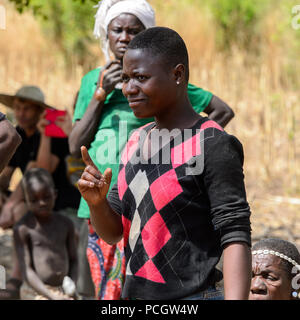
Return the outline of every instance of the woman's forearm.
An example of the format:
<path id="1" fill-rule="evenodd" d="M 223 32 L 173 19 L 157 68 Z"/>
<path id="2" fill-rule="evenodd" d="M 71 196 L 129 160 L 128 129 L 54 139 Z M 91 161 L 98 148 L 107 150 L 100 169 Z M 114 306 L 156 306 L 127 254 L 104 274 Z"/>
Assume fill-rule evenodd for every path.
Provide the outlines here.
<path id="1" fill-rule="evenodd" d="M 97 131 L 99 125 L 99 121 L 104 103 L 105 102 L 100 102 L 93 98 L 90 103 L 82 119 L 75 122 L 75 123 L 69 136 L 69 145 L 70 153 L 75 157 L 80 157 L 81 154 L 80 149 L 83 145 L 89 148 L 90 144 L 94 138 Z"/>
<path id="2" fill-rule="evenodd" d="M 90 216 L 91 222 L 97 234 L 106 242 L 111 245 L 115 244 L 121 240 L 123 236 L 123 228 L 121 216 L 116 213 L 109 205 L 107 199 L 104 199 L 98 206 L 89 205 L 90 211 Z"/>
<path id="3" fill-rule="evenodd" d="M 249 295 L 251 279 L 251 251 L 249 247 L 246 243 L 240 242 L 228 244 L 224 251 L 224 259 L 223 266 L 224 282 L 225 300 L 247 300 Z"/>

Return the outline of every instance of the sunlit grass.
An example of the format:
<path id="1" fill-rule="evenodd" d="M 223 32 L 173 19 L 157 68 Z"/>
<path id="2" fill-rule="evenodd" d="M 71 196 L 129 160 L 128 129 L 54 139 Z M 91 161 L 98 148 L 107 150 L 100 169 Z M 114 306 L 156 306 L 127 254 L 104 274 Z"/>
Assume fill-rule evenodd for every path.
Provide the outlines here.
<path id="1" fill-rule="evenodd" d="M 206 7 L 186 6 L 184 1 L 168 0 L 163 1 L 153 0 L 151 2 L 157 10 L 157 24 L 171 27 L 178 31 L 186 41 L 190 53 L 191 82 L 212 92 L 228 103 L 235 110 L 236 118 L 227 126 L 227 131 L 237 136 L 243 144 L 245 153 L 245 172 L 247 188 L 250 200 L 258 196 L 264 196 L 268 194 L 299 197 L 300 191 L 299 182 L 300 178 L 299 157 L 300 91 L 296 88 L 300 81 L 299 56 L 294 51 L 292 44 L 296 31 L 292 29 L 278 30 L 273 17 L 282 18 L 282 14 L 275 9 L 266 16 L 261 24 L 261 33 L 263 40 L 255 54 L 237 46 L 224 53 L 216 48 L 216 26 L 212 17 Z M 83 71 L 74 58 L 72 69 L 66 72 L 62 57 L 58 54 L 56 46 L 46 35 L 42 33 L 38 24 L 30 14 L 18 15 L 6 1 L 2 0 L 7 9 L 7 30 L 0 32 L 0 92 L 14 93 L 22 84 L 38 84 L 46 94 L 47 103 L 59 108 L 67 108 L 71 113 L 74 97 L 79 87 Z M 102 58 L 100 50 L 96 41 L 93 50 L 99 50 L 99 59 L 95 62 L 95 66 L 101 65 Z"/>

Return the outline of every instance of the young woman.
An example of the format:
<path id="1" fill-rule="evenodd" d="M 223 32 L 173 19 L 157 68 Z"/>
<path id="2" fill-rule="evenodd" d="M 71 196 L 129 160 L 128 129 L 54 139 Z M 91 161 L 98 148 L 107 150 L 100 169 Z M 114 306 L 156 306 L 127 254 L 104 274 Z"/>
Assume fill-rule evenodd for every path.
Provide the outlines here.
<path id="1" fill-rule="evenodd" d="M 86 148 L 81 147 L 82 155 L 86 168 L 78 183 L 79 189 L 90 210 L 92 223 L 97 233 L 103 240 L 112 245 L 119 242 L 123 238 L 125 250 L 126 266 L 125 282 L 122 297 L 132 299 L 221 299 L 221 295 L 215 288 L 215 284 L 220 278 L 215 268 L 224 250 L 224 262 L 223 266 L 225 295 L 225 299 L 247 299 L 249 294 L 251 270 L 250 210 L 246 199 L 243 171 L 243 153 L 242 146 L 236 138 L 226 133 L 217 123 L 202 117 L 194 110 L 188 97 L 188 80 L 189 76 L 188 53 L 184 42 L 176 32 L 168 28 L 154 27 L 139 33 L 129 44 L 123 59 L 123 92 L 135 116 L 142 119 L 153 117 L 156 122 L 148 124 L 134 132 L 122 153 L 117 183 L 112 188 L 107 197 L 113 172 L 108 168 L 102 174 L 90 158 Z"/>
<path id="2" fill-rule="evenodd" d="M 114 173 L 112 183 L 116 183 L 120 154 L 128 139 L 130 132 L 149 122 L 153 121 L 153 118 L 139 118 L 135 117 L 126 99 L 122 93 L 122 84 L 121 77 L 122 67 L 121 62 L 128 45 L 135 36 L 142 31 L 155 25 L 155 13 L 150 4 L 145 0 L 102 0 L 97 11 L 94 32 L 95 36 L 100 39 L 107 64 L 103 67 L 94 69 L 83 77 L 74 113 L 74 126 L 69 138 L 70 151 L 75 156 L 80 157 L 80 147 L 83 145 L 87 147 L 91 157 L 100 171 L 110 167 Z M 119 299 L 124 275 L 124 258 L 122 241 L 114 246 L 109 246 L 96 235 L 91 225 L 89 229 L 88 255 L 97 299 Z M 189 84 L 188 89 L 189 98 L 193 107 L 197 113 L 204 112 L 208 113 L 210 118 L 215 120 L 224 127 L 233 117 L 233 112 L 227 104 L 210 92 Z M 78 213 L 78 217 L 89 219 L 90 215 L 89 207 L 82 197 Z M 102 155 L 109 153 L 113 155 L 111 161 Z M 79 282 L 88 283 L 86 276 L 84 281 Z M 120 130 L 125 123 L 126 129 Z M 82 258 L 78 270 L 82 270 L 81 266 Z M 81 277 L 81 271 L 79 271 L 79 277 Z"/>

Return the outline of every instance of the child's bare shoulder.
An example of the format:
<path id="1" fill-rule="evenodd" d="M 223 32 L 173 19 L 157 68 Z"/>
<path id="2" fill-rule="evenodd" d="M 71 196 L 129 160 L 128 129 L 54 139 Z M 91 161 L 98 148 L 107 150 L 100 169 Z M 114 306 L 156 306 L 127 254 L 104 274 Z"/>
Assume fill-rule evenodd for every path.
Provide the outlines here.
<path id="1" fill-rule="evenodd" d="M 27 233 L 28 233 L 29 229 L 35 228 L 34 227 L 34 215 L 30 212 L 28 212 L 14 225 L 13 230 L 14 233 L 18 233 L 24 235 Z"/>
<path id="2" fill-rule="evenodd" d="M 59 223 L 61 226 L 62 224 L 66 227 L 69 228 L 73 228 L 74 226 L 72 220 L 66 216 L 61 214 L 62 213 L 56 212 L 55 212 L 53 216 L 54 216 L 58 224 Z"/>

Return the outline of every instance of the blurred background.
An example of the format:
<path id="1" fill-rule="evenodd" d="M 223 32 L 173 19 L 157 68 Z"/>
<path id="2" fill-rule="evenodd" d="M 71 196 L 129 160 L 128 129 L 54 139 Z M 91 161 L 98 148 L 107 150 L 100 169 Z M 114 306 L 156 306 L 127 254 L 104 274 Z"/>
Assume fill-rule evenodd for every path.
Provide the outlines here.
<path id="1" fill-rule="evenodd" d="M 300 245 L 300 169 L 299 164 L 300 148 L 300 15 L 291 11 L 297 4 L 297 0 L 149 0 L 156 11 L 157 25 L 172 27 L 185 39 L 190 55 L 190 82 L 212 92 L 228 103 L 235 112 L 235 117 L 227 127 L 227 132 L 236 135 L 244 146 L 245 160 L 244 164 L 247 193 L 252 212 L 253 240 L 268 236 L 278 236 Z M 94 39 L 92 34 L 97 1 L 87 0 L 0 0 L 0 6 L 4 6 L 6 13 L 6 30 L 0 30 L 0 92 L 14 94 L 19 87 L 25 84 L 39 85 L 46 95 L 46 102 L 60 109 L 66 108 L 72 113 L 73 103 L 83 75 L 90 70 L 102 64 L 104 60 L 98 41 Z M 12 182 L 12 189 L 21 176 L 17 171 Z M 6 112 L 13 122 L 12 113 L 0 104 L 0 110 Z"/>

